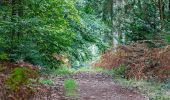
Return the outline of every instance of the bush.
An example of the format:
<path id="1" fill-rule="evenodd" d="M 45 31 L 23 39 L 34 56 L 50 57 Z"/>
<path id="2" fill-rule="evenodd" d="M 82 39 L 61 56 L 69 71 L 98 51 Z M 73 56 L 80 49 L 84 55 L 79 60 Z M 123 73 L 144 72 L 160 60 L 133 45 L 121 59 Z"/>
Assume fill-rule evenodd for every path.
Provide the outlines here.
<path id="1" fill-rule="evenodd" d="M 35 95 L 35 91 L 33 90 L 36 90 L 35 86 L 38 85 L 37 80 L 38 76 L 39 76 L 38 72 L 29 68 L 23 67 L 16 67 L 11 65 L 9 66 L 4 67 L 8 69 L 5 69 L 5 71 L 1 72 L 4 74 L 4 78 L 1 80 L 3 80 L 2 83 L 2 88 L 0 85 L 0 99 L 5 100 L 28 100 L 34 96 Z M 6 72 L 6 70 L 9 71 L 9 73 Z"/>
<path id="2" fill-rule="evenodd" d="M 9 58 L 8 59 L 8 54 L 4 52 L 0 52 L 0 60 L 8 60 Z"/>
<path id="3" fill-rule="evenodd" d="M 26 68 L 15 68 L 12 73 L 6 81 L 6 84 L 9 89 L 13 91 L 18 91 L 22 86 L 26 86 L 31 82 L 30 79 L 37 78 L 38 74 L 36 71 Z"/>
<path id="4" fill-rule="evenodd" d="M 59 68 L 54 70 L 56 71 L 52 72 L 56 75 L 62 75 L 60 76 L 65 75 L 69 74 L 74 73 L 74 69 L 66 67 L 61 67 Z"/>
<path id="5" fill-rule="evenodd" d="M 113 70 L 113 72 L 116 76 L 120 76 L 124 77 L 125 72 L 127 68 L 125 65 L 120 65 L 119 67 L 115 67 Z"/>

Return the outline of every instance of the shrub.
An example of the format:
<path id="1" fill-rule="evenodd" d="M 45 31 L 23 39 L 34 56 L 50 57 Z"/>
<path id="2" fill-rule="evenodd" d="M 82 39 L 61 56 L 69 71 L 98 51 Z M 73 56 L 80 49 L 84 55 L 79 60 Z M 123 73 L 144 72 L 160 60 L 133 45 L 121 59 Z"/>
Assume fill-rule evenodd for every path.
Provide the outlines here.
<path id="1" fill-rule="evenodd" d="M 10 74 L 8 73 L 4 73 L 5 77 L 4 76 L 4 81 L 2 82 L 2 86 L 4 87 L 0 87 L 0 93 L 1 91 L 3 95 L 1 97 L 0 95 L 0 99 L 5 100 L 28 100 L 35 95 L 35 91 L 33 90 L 36 90 L 35 86 L 38 85 L 37 80 L 37 79 L 39 75 L 37 71 L 29 68 L 23 67 L 14 67 L 14 65 L 12 69 L 11 65 L 12 66 L 11 64 L 9 67 L 5 67 L 5 68 L 9 68 L 4 70 L 9 70 Z M 34 83 L 34 87 L 33 85 Z"/>
<path id="2" fill-rule="evenodd" d="M 73 69 L 66 67 L 61 67 L 57 69 L 55 69 L 54 74 L 57 75 L 62 75 L 60 76 L 70 74 L 74 72 L 74 69 Z"/>
<path id="3" fill-rule="evenodd" d="M 37 78 L 38 73 L 35 71 L 28 68 L 15 68 L 12 73 L 6 81 L 6 84 L 9 89 L 13 91 L 17 91 L 23 86 L 27 85 L 31 82 L 30 79 L 33 78 Z"/>
<path id="4" fill-rule="evenodd" d="M 0 52 L 0 60 L 8 60 L 9 58 L 8 59 L 8 54 L 4 52 Z"/>
<path id="5" fill-rule="evenodd" d="M 125 72 L 127 68 L 125 65 L 120 65 L 120 66 L 113 68 L 113 72 L 116 76 L 120 76 L 124 77 Z"/>

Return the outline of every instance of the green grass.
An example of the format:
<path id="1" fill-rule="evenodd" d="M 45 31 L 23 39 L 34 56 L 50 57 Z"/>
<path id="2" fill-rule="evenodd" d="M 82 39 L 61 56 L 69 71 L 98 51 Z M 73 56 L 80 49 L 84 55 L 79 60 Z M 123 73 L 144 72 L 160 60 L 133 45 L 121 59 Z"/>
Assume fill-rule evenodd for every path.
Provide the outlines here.
<path id="1" fill-rule="evenodd" d="M 65 80 L 64 83 L 65 96 L 70 97 L 77 97 L 78 95 L 76 88 L 77 90 L 77 86 L 76 81 L 72 79 L 67 79 L 69 80 Z"/>
<path id="2" fill-rule="evenodd" d="M 54 71 L 53 72 L 54 75 L 60 75 L 61 76 L 69 74 L 75 73 L 75 69 L 70 68 L 66 67 L 61 67 L 59 68 Z"/>
<path id="3" fill-rule="evenodd" d="M 130 79 L 132 80 L 128 80 L 121 78 L 116 77 L 118 78 L 114 79 L 117 83 L 128 88 L 132 88 L 133 89 L 135 88 L 148 97 L 149 97 L 149 100 L 170 100 L 170 83 L 164 83 L 150 82 L 143 80 L 136 80 Z"/>
<path id="4" fill-rule="evenodd" d="M 39 82 L 42 84 L 51 86 L 55 84 L 54 83 L 52 80 L 48 79 L 40 78 Z"/>
<path id="5" fill-rule="evenodd" d="M 104 69 L 100 67 L 97 67 L 93 69 L 98 72 L 103 72 L 104 70 Z"/>
<path id="6" fill-rule="evenodd" d="M 127 68 L 125 65 L 120 65 L 120 66 L 115 68 L 112 70 L 116 77 L 117 76 L 124 76 L 124 74 Z"/>
<path id="7" fill-rule="evenodd" d="M 52 72 L 54 76 L 55 75 L 60 75 L 61 76 L 71 74 L 82 72 L 100 72 L 104 71 L 102 68 L 98 67 L 95 68 L 91 67 L 82 67 L 76 70 L 77 69 L 65 67 L 61 67 Z"/>
<path id="8" fill-rule="evenodd" d="M 100 67 L 94 67 L 96 68 L 92 67 L 83 67 L 79 68 L 79 69 L 75 71 L 75 73 L 78 72 L 101 72 L 105 70 Z"/>
<path id="9" fill-rule="evenodd" d="M 109 75 L 111 75 L 115 77 L 119 77 L 117 78 L 122 77 L 124 77 L 125 72 L 127 67 L 125 65 L 121 65 L 118 67 L 116 67 L 111 70 L 103 70 L 103 72 Z"/>

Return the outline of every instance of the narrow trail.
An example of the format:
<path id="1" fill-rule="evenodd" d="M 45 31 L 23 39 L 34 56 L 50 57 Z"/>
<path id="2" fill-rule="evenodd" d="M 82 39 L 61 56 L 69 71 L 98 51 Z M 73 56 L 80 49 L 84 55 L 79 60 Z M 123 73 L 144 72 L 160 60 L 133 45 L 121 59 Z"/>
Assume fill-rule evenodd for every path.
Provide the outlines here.
<path id="1" fill-rule="evenodd" d="M 148 100 L 145 97 L 138 93 L 134 91 L 119 85 L 113 82 L 113 77 L 105 74 L 103 73 L 94 73 L 87 72 L 83 73 L 79 73 L 63 77 L 63 79 L 61 80 L 72 79 L 76 80 L 76 81 L 78 85 L 77 90 L 79 94 L 79 97 L 73 99 L 64 97 L 60 100 Z"/>
<path id="2" fill-rule="evenodd" d="M 140 95 L 139 94 L 127 89 L 115 84 L 113 81 L 112 77 L 109 76 L 101 73 L 97 74 L 93 73 L 94 74 L 90 73 L 86 74 L 80 74 L 84 77 L 77 80 L 79 86 L 79 90 L 80 96 L 79 100 L 145 100 L 145 98 Z"/>

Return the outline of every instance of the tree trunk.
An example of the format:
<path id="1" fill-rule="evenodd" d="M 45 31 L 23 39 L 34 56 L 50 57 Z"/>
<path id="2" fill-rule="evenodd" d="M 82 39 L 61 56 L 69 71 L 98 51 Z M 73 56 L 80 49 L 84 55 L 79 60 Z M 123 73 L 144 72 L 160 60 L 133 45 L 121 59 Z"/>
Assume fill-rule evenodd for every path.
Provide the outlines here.
<path id="1" fill-rule="evenodd" d="M 170 17 L 170 0 L 169 1 L 169 19 Z"/>
<path id="2" fill-rule="evenodd" d="M 163 1 L 162 0 L 158 0 L 158 6 L 160 15 L 161 27 L 162 29 L 163 27 L 164 14 L 162 13 L 164 13 L 163 10 Z"/>
<path id="3" fill-rule="evenodd" d="M 18 0 L 19 7 L 18 8 L 18 18 L 19 16 L 18 25 L 19 23 L 17 35 L 18 39 L 20 38 L 22 31 L 22 26 L 20 22 L 23 16 L 24 11 L 23 13 L 23 7 L 22 0 Z"/>
<path id="4" fill-rule="evenodd" d="M 114 0 L 110 0 L 111 5 L 111 9 L 110 12 L 111 16 L 112 28 L 112 33 L 113 37 L 111 37 L 112 39 L 111 40 L 111 44 L 109 45 L 114 46 L 114 37 L 113 24 L 113 6 Z"/>
<path id="5" fill-rule="evenodd" d="M 138 6 L 140 10 L 142 9 L 141 2 L 141 0 L 138 0 Z"/>
<path id="6" fill-rule="evenodd" d="M 17 12 L 16 3 L 17 3 L 16 0 L 12 0 L 11 4 L 12 8 L 12 10 L 11 14 L 12 12 L 11 16 L 11 20 L 12 24 L 16 23 Z M 16 31 L 13 25 L 11 35 L 12 42 L 13 41 L 16 33 Z"/>
<path id="7" fill-rule="evenodd" d="M 3 2 L 3 0 L 0 0 L 0 6 L 2 6 Z"/>
<path id="8" fill-rule="evenodd" d="M 170 10 L 170 0 L 169 1 L 169 12 Z"/>

